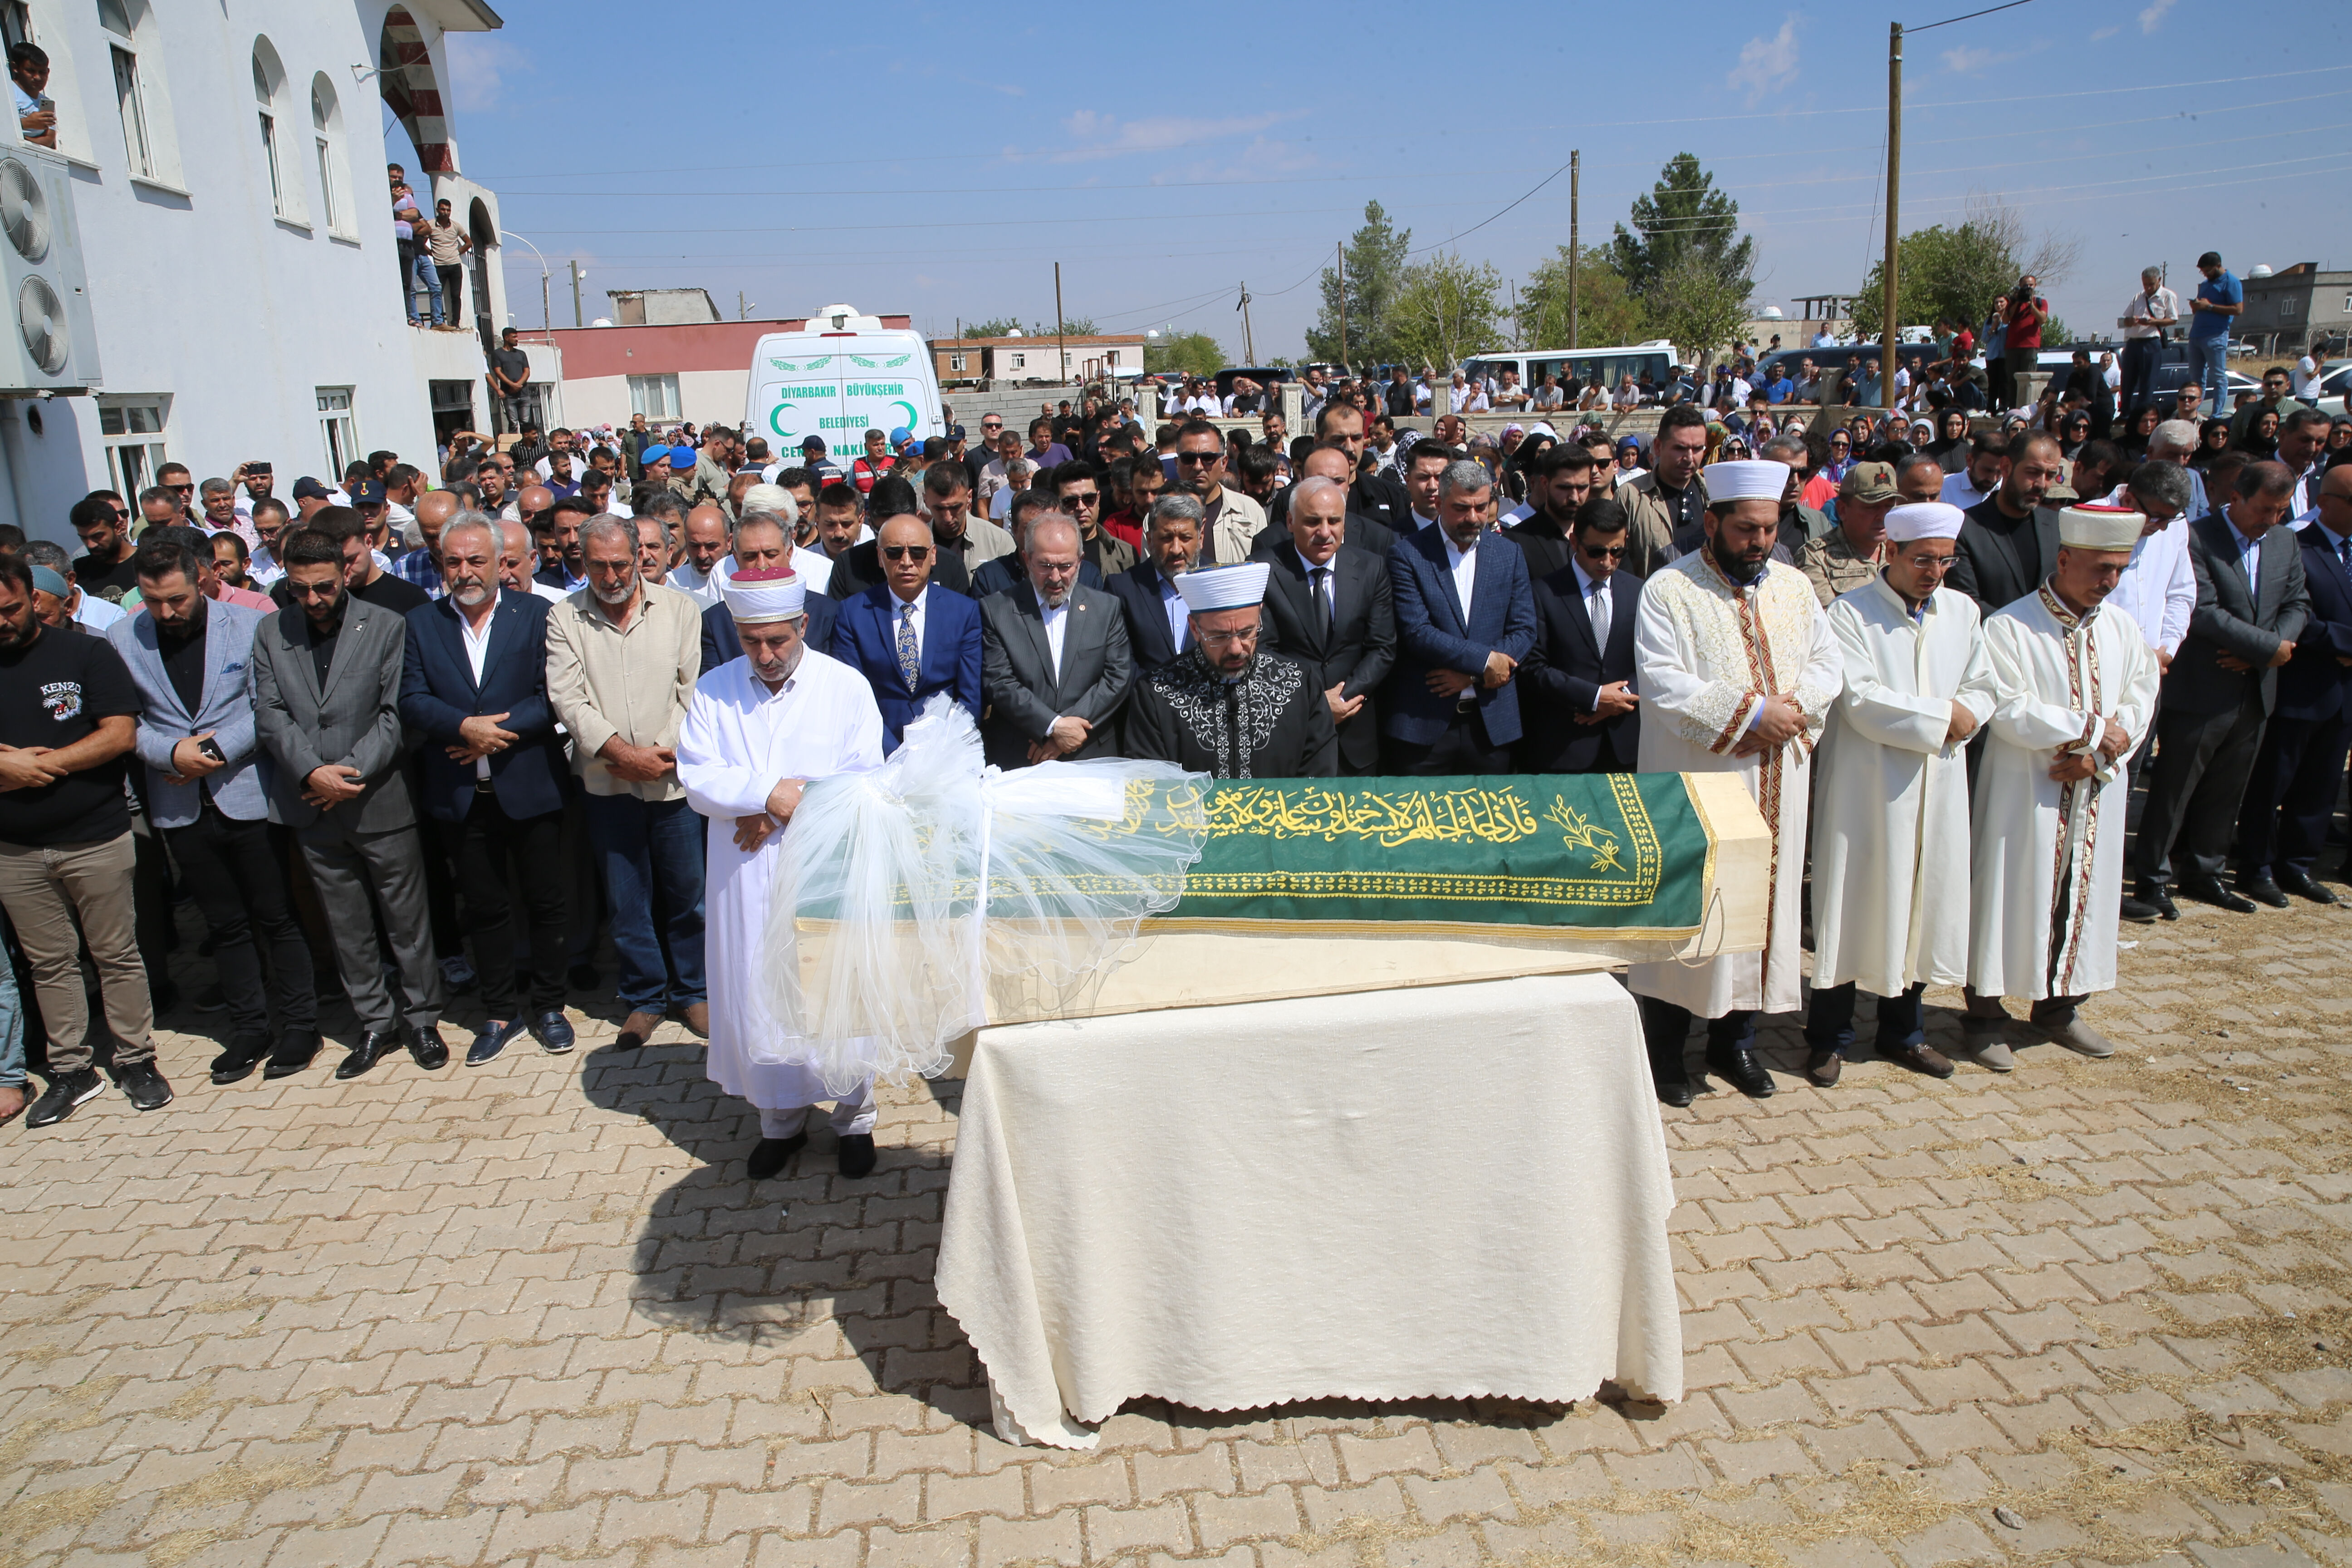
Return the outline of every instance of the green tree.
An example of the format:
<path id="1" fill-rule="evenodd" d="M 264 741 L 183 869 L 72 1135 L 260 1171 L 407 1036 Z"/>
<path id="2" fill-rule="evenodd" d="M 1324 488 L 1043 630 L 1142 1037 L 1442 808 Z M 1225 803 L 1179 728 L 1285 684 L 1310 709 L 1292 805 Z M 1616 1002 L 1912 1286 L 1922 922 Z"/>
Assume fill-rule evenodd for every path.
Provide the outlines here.
<path id="1" fill-rule="evenodd" d="M 967 339 L 1004 337 L 1016 332 L 1034 337 L 1052 337 L 1056 334 L 1054 323 L 1029 322 L 1025 325 L 1017 319 L 1008 317 L 967 323 L 962 330 L 962 336 Z M 1067 335 L 1093 335 L 1097 330 L 1093 318 L 1081 317 L 1066 320 L 1061 330 Z"/>
<path id="2" fill-rule="evenodd" d="M 1399 360 L 1393 315 L 1402 285 L 1412 231 L 1393 229 L 1381 204 L 1370 200 L 1364 208 L 1364 222 L 1344 246 L 1345 270 L 1346 358 L 1355 365 L 1370 365 Z M 1321 308 L 1318 321 L 1306 334 L 1309 359 L 1335 362 L 1342 358 L 1339 329 L 1342 305 L 1340 281 L 1337 268 L 1326 268 L 1320 277 Z"/>
<path id="3" fill-rule="evenodd" d="M 1229 362 L 1216 339 L 1204 332 L 1192 331 L 1147 342 L 1145 350 L 1145 370 L 1150 373 L 1172 372 L 1204 376 L 1213 375 Z"/>
<path id="4" fill-rule="evenodd" d="M 1650 331 L 1669 340 L 1703 374 L 1717 353 L 1731 342 L 1748 318 L 1748 304 L 1751 290 L 1748 279 L 1729 277 L 1706 255 L 1694 252 L 1682 255 L 1651 283 L 1646 300 Z"/>
<path id="5" fill-rule="evenodd" d="M 1394 305 L 1395 359 L 1445 370 L 1459 363 L 1462 358 L 1502 345 L 1505 337 L 1498 325 L 1502 311 L 1496 297 L 1504 280 L 1491 263 L 1469 264 L 1454 252 L 1444 251 L 1405 268 Z"/>
<path id="6" fill-rule="evenodd" d="M 2080 242 L 2063 235 L 2030 236 L 2016 211 L 1991 198 L 1972 199 L 1964 222 L 1955 226 L 1934 226 L 1905 235 L 1898 239 L 1897 327 L 1933 326 L 1939 319 L 1975 328 L 1987 320 L 1993 300 L 2011 289 L 2024 274 L 2034 275 L 2045 293 L 2075 265 Z M 1884 257 L 1874 262 L 1852 312 L 1858 336 L 1870 342 L 1878 339 L 1884 312 Z M 2064 342 L 2052 323 L 2044 323 L 2044 342 Z"/>
<path id="7" fill-rule="evenodd" d="M 1607 247 L 1584 247 L 1576 278 L 1577 346 L 1586 348 L 1624 345 L 1640 341 L 1645 335 L 1646 317 L 1641 302 L 1632 298 Z M 1569 346 L 1569 247 L 1560 246 L 1555 257 L 1537 264 L 1521 289 L 1515 323 L 1519 339 L 1530 349 L 1562 349 Z"/>
<path id="8" fill-rule="evenodd" d="M 1700 258 L 1744 299 L 1753 289 L 1753 238 L 1738 236 L 1738 203 L 1713 186 L 1713 177 L 1692 153 L 1677 153 L 1664 167 L 1652 193 L 1635 199 L 1629 213 L 1635 234 L 1619 224 L 1610 245 L 1612 258 L 1631 293 L 1643 300 L 1686 255 Z"/>

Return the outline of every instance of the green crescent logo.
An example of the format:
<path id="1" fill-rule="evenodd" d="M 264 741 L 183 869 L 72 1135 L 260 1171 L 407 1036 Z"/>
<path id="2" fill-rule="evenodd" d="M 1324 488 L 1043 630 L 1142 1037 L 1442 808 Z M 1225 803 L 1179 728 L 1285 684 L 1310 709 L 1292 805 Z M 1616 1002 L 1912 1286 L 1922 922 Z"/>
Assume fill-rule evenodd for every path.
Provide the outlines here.
<path id="1" fill-rule="evenodd" d="M 919 412 L 911 403 L 902 400 L 898 400 L 889 405 L 905 410 L 905 416 L 902 425 L 911 432 L 918 427 L 919 418 Z"/>
<path id="2" fill-rule="evenodd" d="M 779 405 L 772 414 L 770 420 L 771 428 L 782 438 L 789 441 L 793 437 L 793 432 L 786 430 L 781 424 L 782 415 L 786 411 L 794 409 L 796 405 L 789 402 Z"/>

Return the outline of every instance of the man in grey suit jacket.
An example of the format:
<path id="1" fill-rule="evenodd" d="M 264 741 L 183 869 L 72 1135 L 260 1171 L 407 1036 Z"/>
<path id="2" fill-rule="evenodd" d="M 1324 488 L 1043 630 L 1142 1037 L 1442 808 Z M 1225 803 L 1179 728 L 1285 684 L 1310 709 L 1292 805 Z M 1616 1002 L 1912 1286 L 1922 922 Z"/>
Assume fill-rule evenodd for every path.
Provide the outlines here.
<path id="1" fill-rule="evenodd" d="M 176 538 L 144 542 L 133 557 L 141 594 L 140 612 L 115 622 L 106 636 L 127 667 L 142 700 L 133 745 L 145 772 L 143 794 L 151 822 L 162 833 L 209 929 L 231 1036 L 209 1071 L 216 1085 L 241 1081 L 268 1056 L 267 1078 L 301 1071 L 320 1048 L 311 952 L 289 904 L 286 870 L 272 838 L 254 705 L 253 643 L 264 612 L 206 598 L 195 552 Z M 269 977 L 265 987 L 259 947 L 269 950 Z"/>
<path id="2" fill-rule="evenodd" d="M 2179 883 L 2182 893 L 2237 912 L 2252 912 L 2254 903 L 2223 885 L 2221 876 L 2233 825 L 2276 693 L 2276 669 L 2291 659 L 2309 615 L 2309 598 L 2299 539 L 2284 526 L 2296 479 L 2284 465 L 2270 460 L 2245 465 L 2225 506 L 2191 524 L 2189 553 L 2199 592 L 2189 631 L 2163 679 L 2156 754 L 2134 854 L 2137 897 L 2168 920 L 2179 918 L 2167 889 L 2176 837 L 2187 863 Z"/>
<path id="3" fill-rule="evenodd" d="M 982 689 L 987 706 L 982 732 L 987 761 L 1008 770 L 1043 761 L 1118 755 L 1113 719 L 1126 699 L 1134 671 L 1120 601 L 1106 590 L 1086 588 L 1076 581 L 1081 544 L 1076 524 L 1057 515 L 1045 515 L 1031 522 L 1026 542 L 1026 581 L 980 602 L 982 627 Z"/>
<path id="4" fill-rule="evenodd" d="M 256 712 L 260 741 L 274 766 L 269 790 L 281 819 L 294 829 L 336 945 L 339 973 L 362 1028 L 362 1039 L 336 1071 L 337 1079 L 356 1079 L 401 1044 L 428 1071 L 446 1065 L 448 1052 L 436 1026 L 443 1004 L 442 978 L 435 957 L 414 804 L 403 763 L 404 731 L 397 707 L 404 668 L 406 627 L 400 613 L 346 594 L 340 542 L 319 531 L 304 528 L 285 540 L 280 558 L 294 603 L 262 625 L 255 637 Z M 380 971 L 370 889 L 381 903 L 404 997 L 396 1006 Z"/>

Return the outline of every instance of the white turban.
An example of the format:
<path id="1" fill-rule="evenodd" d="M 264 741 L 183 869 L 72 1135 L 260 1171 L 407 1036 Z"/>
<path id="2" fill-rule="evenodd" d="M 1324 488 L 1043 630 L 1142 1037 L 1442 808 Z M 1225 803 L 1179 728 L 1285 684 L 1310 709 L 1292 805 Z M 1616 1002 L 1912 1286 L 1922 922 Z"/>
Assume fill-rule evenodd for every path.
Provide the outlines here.
<path id="1" fill-rule="evenodd" d="M 1175 585 L 1191 611 L 1196 614 L 1260 605 L 1263 601 L 1271 567 L 1265 562 L 1220 566 L 1181 574 L 1175 578 Z"/>
<path id="2" fill-rule="evenodd" d="M 1965 515 L 1960 508 L 1942 501 L 1928 501 L 1901 505 L 1889 511 L 1885 521 L 1886 538 L 1896 542 L 1907 542 L 1922 539 L 1957 539 Z"/>
<path id="3" fill-rule="evenodd" d="M 745 625 L 794 618 L 803 615 L 806 580 L 786 568 L 752 572 L 738 572 L 727 577 L 721 590 L 731 618 Z"/>
<path id="4" fill-rule="evenodd" d="M 1770 459 L 1739 459 L 1716 462 L 1703 468 L 1708 500 L 1711 505 L 1753 499 L 1779 503 L 1785 494 L 1790 471 L 1790 465 Z"/>
<path id="5" fill-rule="evenodd" d="M 2144 514 L 2127 508 L 2098 506 L 2074 506 L 2063 509 L 2060 515 L 2060 542 L 2062 546 L 2096 551 L 2130 551 L 2136 547 L 2145 523 Z"/>

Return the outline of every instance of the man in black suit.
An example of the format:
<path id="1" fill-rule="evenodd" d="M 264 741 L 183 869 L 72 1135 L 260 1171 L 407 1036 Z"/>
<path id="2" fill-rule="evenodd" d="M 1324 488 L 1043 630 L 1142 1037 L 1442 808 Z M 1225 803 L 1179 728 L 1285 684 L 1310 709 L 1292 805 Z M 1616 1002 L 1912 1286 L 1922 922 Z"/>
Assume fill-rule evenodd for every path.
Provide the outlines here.
<path id="1" fill-rule="evenodd" d="M 1620 568 L 1628 547 L 1630 518 L 1612 498 L 1589 499 L 1578 514 L 1570 533 L 1574 555 L 1568 566 L 1533 582 L 1538 631 L 1536 645 L 1520 677 L 1526 686 L 1524 732 L 1517 751 L 1517 767 L 1528 773 L 1633 772 L 1637 763 L 1640 714 L 1632 683 L 1635 669 L 1634 634 L 1643 578 Z"/>
<path id="2" fill-rule="evenodd" d="M 1290 544 L 1273 554 L 1265 609 L 1271 647 L 1315 668 L 1337 729 L 1340 772 L 1350 776 L 1379 772 L 1380 732 L 1374 696 L 1395 662 L 1396 639 L 1392 592 L 1386 560 L 1343 540 L 1349 491 L 1336 478 L 1315 475 L 1296 485 L 1287 514 Z"/>
<path id="3" fill-rule="evenodd" d="M 792 553 L 791 529 L 778 513 L 748 510 L 737 524 L 731 551 L 735 570 L 775 570 L 790 565 Z M 734 619 L 722 600 L 701 612 L 699 674 L 706 674 L 744 655 Z M 805 637 L 817 647 L 829 647 L 839 610 L 837 602 L 827 596 L 811 593 L 804 598 Z"/>
<path id="4" fill-rule="evenodd" d="M 2239 913 L 2252 912 L 2253 902 L 2225 887 L 2221 877 L 2233 826 L 2277 689 L 2277 669 L 2294 658 L 2311 605 L 2299 539 L 2284 522 L 2295 481 L 2285 465 L 2265 461 L 2247 465 L 2237 476 L 2234 494 L 2220 510 L 2190 524 L 2189 554 L 2199 594 L 2189 633 L 2163 677 L 2156 755 L 2134 852 L 2137 896 L 2168 920 L 2179 916 L 2168 892 L 2176 836 L 2187 863 L 2179 886 L 2184 894 Z M 2286 898 L 2265 879 L 2266 900 L 2284 906 Z"/>
<path id="5" fill-rule="evenodd" d="M 1345 454 L 1348 468 L 1341 480 L 1349 486 L 1348 510 L 1351 517 L 1349 543 L 1373 550 L 1384 557 L 1387 544 L 1409 529 L 1412 510 L 1405 488 L 1399 480 L 1381 473 L 1362 471 L 1368 439 L 1364 411 L 1350 405 L 1333 402 L 1325 404 L 1315 416 L 1317 449 L 1330 447 Z M 1268 509 L 1269 523 L 1282 525 L 1289 491 L 1276 494 Z M 1358 518 L 1389 534 L 1388 540 L 1359 538 L 1354 523 Z"/>
<path id="6" fill-rule="evenodd" d="M 1535 468 L 1529 499 L 1537 508 L 1533 514 L 1503 530 L 1506 537 L 1526 552 L 1530 578 L 1538 583 L 1569 568 L 1575 553 L 1570 539 L 1579 515 L 1593 493 L 1594 478 L 1591 452 L 1579 447 L 1557 443 L 1540 458 Z"/>
<path id="7" fill-rule="evenodd" d="M 1347 488 L 1348 509 L 1344 520 L 1344 543 L 1384 560 L 1396 536 L 1387 526 L 1354 509 L 1355 489 Z M 1269 510 L 1270 522 L 1253 541 L 1252 558 L 1272 562 L 1290 548 L 1291 541 L 1286 510 L 1297 484 L 1274 496 Z M 1348 488 L 1354 478 L 1353 461 L 1338 440 L 1329 439 L 1308 452 L 1302 461 L 1299 481 L 1310 477 L 1329 478 Z"/>
<path id="8" fill-rule="evenodd" d="M 1994 494 L 1966 511 L 1946 585 L 1973 597 L 1987 617 L 2038 590 L 2056 565 L 2059 514 L 2042 503 L 2050 487 L 2061 478 L 2064 467 L 2058 441 L 2045 433 L 2023 431 L 2011 439 L 2008 456 L 2008 471 Z"/>
<path id="9" fill-rule="evenodd" d="M 1203 512 L 1196 498 L 1175 491 L 1155 500 L 1145 518 L 1145 557 L 1134 568 L 1108 579 L 1104 586 L 1118 599 L 1124 613 L 1130 650 L 1139 677 L 1174 662 L 1189 647 L 1189 612 L 1174 584 L 1174 578 L 1196 565 L 1204 528 Z"/>
<path id="10" fill-rule="evenodd" d="M 2339 902 L 2337 895 L 2315 879 L 2312 868 L 2325 847 L 2352 742 L 2352 465 L 2337 465 L 2318 482 L 2317 518 L 2297 531 L 2311 607 L 2294 654 L 2280 672 L 2276 700 L 2240 814 L 2237 836 L 2241 881 L 2251 895 L 2279 907 L 2290 892 L 2326 905 Z"/>
<path id="11" fill-rule="evenodd" d="M 835 559 L 824 595 L 836 602 L 845 601 L 886 583 L 877 538 L 853 544 Z M 866 517 L 877 520 L 919 515 L 913 484 L 892 476 L 877 479 L 866 502 Z M 971 574 L 961 551 L 940 551 L 932 560 L 931 584 L 968 596 L 974 596 Z"/>

